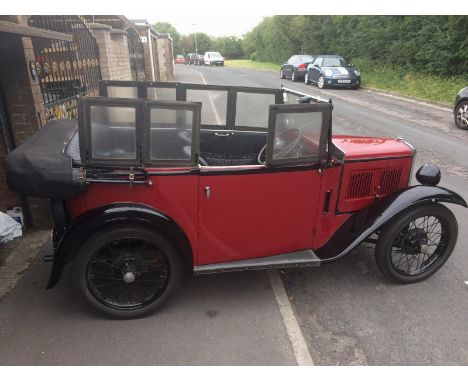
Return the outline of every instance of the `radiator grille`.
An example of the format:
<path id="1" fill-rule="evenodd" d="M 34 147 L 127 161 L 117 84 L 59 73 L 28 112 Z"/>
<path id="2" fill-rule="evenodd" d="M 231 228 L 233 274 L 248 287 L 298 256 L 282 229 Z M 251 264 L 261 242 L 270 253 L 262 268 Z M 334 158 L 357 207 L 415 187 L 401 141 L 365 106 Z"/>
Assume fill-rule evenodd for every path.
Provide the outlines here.
<path id="1" fill-rule="evenodd" d="M 371 188 L 373 175 L 373 171 L 366 171 L 364 172 L 356 172 L 352 174 L 350 179 L 349 186 L 347 194 L 347 199 L 353 199 L 368 196 L 371 192 Z"/>
<path id="2" fill-rule="evenodd" d="M 398 188 L 400 181 L 402 171 L 401 167 L 396 169 L 390 169 L 381 171 L 380 184 L 380 193 L 385 194 L 392 193 L 398 190 Z"/>

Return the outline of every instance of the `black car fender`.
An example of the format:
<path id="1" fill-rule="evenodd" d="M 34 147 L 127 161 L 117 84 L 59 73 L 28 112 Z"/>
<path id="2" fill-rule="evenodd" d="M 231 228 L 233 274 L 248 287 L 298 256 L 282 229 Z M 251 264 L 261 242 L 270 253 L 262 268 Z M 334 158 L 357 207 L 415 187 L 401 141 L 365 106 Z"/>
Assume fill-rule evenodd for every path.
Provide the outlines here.
<path id="1" fill-rule="evenodd" d="M 173 243 L 179 251 L 182 256 L 183 263 L 189 271 L 193 271 L 193 252 L 188 238 L 182 229 L 169 217 L 163 213 L 143 204 L 127 203 L 116 203 L 99 207 L 89 211 L 81 215 L 65 228 L 59 232 L 54 231 L 54 250 L 53 265 L 47 288 L 48 289 L 52 288 L 57 284 L 61 277 L 64 268 L 67 263 L 73 260 L 82 243 L 90 236 L 102 229 L 115 225 L 122 224 L 135 223 L 148 226 L 167 236 Z"/>
<path id="2" fill-rule="evenodd" d="M 325 263 L 337 260 L 348 254 L 372 234 L 382 228 L 394 218 L 407 209 L 425 204 L 440 203 L 440 202 L 457 204 L 468 208 L 466 201 L 461 196 L 454 192 L 444 188 L 436 186 L 419 185 L 410 187 L 388 198 L 376 202 L 364 209 L 356 212 L 349 218 L 323 246 L 315 251 L 318 257 Z"/>

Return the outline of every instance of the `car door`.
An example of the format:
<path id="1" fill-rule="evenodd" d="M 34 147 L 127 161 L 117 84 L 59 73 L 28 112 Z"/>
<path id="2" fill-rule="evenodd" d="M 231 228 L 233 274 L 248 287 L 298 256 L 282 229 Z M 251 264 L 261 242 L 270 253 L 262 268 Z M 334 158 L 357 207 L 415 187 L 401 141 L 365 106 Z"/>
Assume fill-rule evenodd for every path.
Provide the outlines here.
<path id="1" fill-rule="evenodd" d="M 329 123 L 329 105 L 318 109 L 313 105 L 270 105 L 267 152 L 267 165 L 230 167 L 203 167 L 200 172 L 199 183 L 199 244 L 196 265 L 201 265 L 257 258 L 289 253 L 311 248 L 313 239 L 317 205 L 321 183 L 320 167 L 324 157 L 327 135 L 326 130 Z M 296 137 L 301 130 L 301 143 Z"/>
<path id="2" fill-rule="evenodd" d="M 320 75 L 321 68 L 323 60 L 323 58 L 318 57 L 313 63 L 311 69 L 310 68 L 311 73 L 310 73 L 309 77 L 312 82 L 317 82 Z"/>

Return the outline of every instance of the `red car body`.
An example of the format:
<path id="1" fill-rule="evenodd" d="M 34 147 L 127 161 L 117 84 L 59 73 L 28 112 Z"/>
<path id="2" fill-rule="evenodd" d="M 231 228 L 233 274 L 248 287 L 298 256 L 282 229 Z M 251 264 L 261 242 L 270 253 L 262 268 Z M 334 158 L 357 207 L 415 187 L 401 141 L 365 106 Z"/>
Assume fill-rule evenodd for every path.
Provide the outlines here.
<path id="1" fill-rule="evenodd" d="M 332 141 L 346 153 L 344 166 L 330 168 L 325 170 L 309 169 L 301 171 L 262 173 L 264 166 L 239 166 L 231 176 L 229 167 L 208 167 L 200 169 L 199 173 L 192 175 L 170 175 L 176 170 L 169 168 L 147 168 L 148 172 L 161 174 L 151 176 L 151 185 L 135 190 L 123 184 L 93 184 L 87 191 L 67 202 L 71 219 L 77 219 L 83 214 L 98 207 L 124 201 L 129 201 L 149 206 L 171 217 L 188 236 L 193 253 L 194 266 L 263 257 L 309 249 L 316 250 L 325 244 L 350 216 L 350 212 L 362 209 L 375 202 L 376 195 L 381 198 L 408 187 L 413 155 L 412 149 L 402 141 L 386 138 L 381 139 L 361 137 L 335 136 Z M 366 184 L 364 178 L 358 186 L 359 178 L 371 172 L 386 173 L 385 184 L 379 184 L 379 177 L 374 177 L 373 183 Z M 356 189 L 355 194 L 345 193 L 338 194 L 337 186 L 341 180 L 342 189 Z M 326 212 L 323 204 L 328 190 L 333 192 Z M 212 195 L 209 201 L 205 196 L 205 187 L 211 187 Z M 176 172 L 189 171 L 194 168 L 177 168 Z M 239 176 L 244 171 L 254 172 Z M 392 175 L 395 171 L 399 172 L 398 177 Z M 369 158 L 376 161 L 369 164 Z"/>
<path id="2" fill-rule="evenodd" d="M 178 64 L 185 64 L 186 60 L 183 56 L 177 56 L 175 59 L 175 63 Z"/>

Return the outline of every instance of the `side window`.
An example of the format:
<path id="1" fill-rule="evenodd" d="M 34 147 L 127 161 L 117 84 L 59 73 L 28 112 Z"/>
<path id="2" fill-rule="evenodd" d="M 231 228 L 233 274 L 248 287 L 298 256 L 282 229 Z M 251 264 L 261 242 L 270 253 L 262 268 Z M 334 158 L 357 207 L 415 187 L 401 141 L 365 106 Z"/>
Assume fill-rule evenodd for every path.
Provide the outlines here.
<path id="1" fill-rule="evenodd" d="M 183 166 L 196 164 L 199 141 L 198 140 L 198 133 L 200 121 L 201 104 L 182 102 L 160 102 L 151 102 L 147 104 L 145 130 L 145 163 L 149 165 L 160 165 Z"/>
<path id="2" fill-rule="evenodd" d="M 320 58 L 320 57 L 316 59 L 314 63 L 315 64 L 316 64 L 320 67 L 321 67 L 323 62 L 323 58 Z"/>
<path id="3" fill-rule="evenodd" d="M 81 99 L 79 113 L 79 132 L 81 156 L 86 163 L 107 165 L 106 164 L 138 165 L 140 162 L 140 152 L 141 128 L 140 117 L 141 103 L 136 100 L 131 100 L 115 98 L 96 98 L 90 97 Z"/>
<path id="4" fill-rule="evenodd" d="M 267 166 L 275 166 L 301 164 L 318 164 L 322 162 L 326 159 L 326 154 L 331 114 L 331 105 L 327 104 L 301 104 L 297 105 L 274 105 L 270 106 L 269 122 L 269 129 L 267 147 Z"/>

